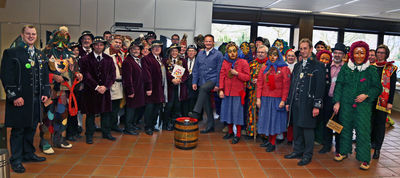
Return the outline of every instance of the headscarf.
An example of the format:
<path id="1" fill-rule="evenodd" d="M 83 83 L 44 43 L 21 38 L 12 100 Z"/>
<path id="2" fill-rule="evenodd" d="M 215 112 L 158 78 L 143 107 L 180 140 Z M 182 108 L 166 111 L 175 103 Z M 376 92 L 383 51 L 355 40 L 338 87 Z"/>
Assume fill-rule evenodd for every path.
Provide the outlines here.
<path id="1" fill-rule="evenodd" d="M 271 60 L 268 60 L 266 63 L 267 66 L 263 73 L 265 74 L 270 68 L 272 65 L 274 68 L 276 73 L 278 67 L 281 67 L 288 66 L 285 61 L 284 61 L 281 53 L 277 47 L 274 46 L 270 48 L 276 48 L 278 53 L 278 59 L 274 62 L 272 64 Z"/>

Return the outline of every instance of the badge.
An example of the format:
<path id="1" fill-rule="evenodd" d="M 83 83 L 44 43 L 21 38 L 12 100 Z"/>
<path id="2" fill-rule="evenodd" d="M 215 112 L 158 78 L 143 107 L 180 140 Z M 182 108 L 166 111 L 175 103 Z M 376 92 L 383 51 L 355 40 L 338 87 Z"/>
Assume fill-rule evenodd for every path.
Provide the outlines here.
<path id="1" fill-rule="evenodd" d="M 32 67 L 36 66 L 35 65 L 35 61 L 30 61 Z"/>
<path id="2" fill-rule="evenodd" d="M 304 73 L 302 73 L 304 72 L 300 73 L 300 78 L 301 80 L 304 76 Z"/>
<path id="3" fill-rule="evenodd" d="M 31 68 L 31 64 L 30 63 L 26 63 L 25 66 L 28 70 L 29 69 Z"/>

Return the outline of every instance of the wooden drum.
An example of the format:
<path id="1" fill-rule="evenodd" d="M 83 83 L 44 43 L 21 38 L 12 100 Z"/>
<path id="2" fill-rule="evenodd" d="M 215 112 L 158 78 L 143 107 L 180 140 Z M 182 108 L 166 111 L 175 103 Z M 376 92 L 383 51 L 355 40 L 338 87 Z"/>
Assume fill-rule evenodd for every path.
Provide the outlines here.
<path id="1" fill-rule="evenodd" d="M 175 146 L 180 149 L 187 150 L 194 149 L 197 145 L 199 133 L 198 120 L 193 118 L 187 117 L 176 118 L 174 134 L 175 138 Z"/>

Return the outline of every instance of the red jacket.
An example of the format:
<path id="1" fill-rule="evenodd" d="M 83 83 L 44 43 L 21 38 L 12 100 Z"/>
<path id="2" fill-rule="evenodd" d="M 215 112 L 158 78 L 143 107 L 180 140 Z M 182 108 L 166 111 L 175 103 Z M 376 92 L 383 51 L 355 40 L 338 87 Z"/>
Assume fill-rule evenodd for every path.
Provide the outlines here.
<path id="1" fill-rule="evenodd" d="M 246 81 L 250 80 L 250 70 L 249 65 L 246 60 L 242 59 L 238 59 L 235 63 L 234 68 L 238 73 L 238 75 L 231 78 L 228 77 L 228 74 L 232 67 L 232 63 L 229 62 L 225 60 L 223 61 L 222 66 L 220 72 L 219 88 L 224 92 L 225 96 L 241 96 L 240 92 L 244 92 Z"/>
<path id="2" fill-rule="evenodd" d="M 287 66 L 281 67 L 278 68 L 276 73 L 273 66 L 271 66 L 270 71 L 270 75 L 274 75 L 275 87 L 275 89 L 271 90 L 271 84 L 266 83 L 267 73 L 264 74 L 264 71 L 267 66 L 265 64 L 261 69 L 258 76 L 257 83 L 256 94 L 257 92 L 257 98 L 261 98 L 261 96 L 272 97 L 280 97 L 282 101 L 286 101 L 288 96 L 290 85 L 290 70 Z"/>

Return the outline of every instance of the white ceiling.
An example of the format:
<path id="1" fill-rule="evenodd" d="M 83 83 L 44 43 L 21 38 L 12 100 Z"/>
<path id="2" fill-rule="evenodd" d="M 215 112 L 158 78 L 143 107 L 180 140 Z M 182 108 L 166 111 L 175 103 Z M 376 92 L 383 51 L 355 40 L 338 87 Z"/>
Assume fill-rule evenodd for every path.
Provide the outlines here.
<path id="1" fill-rule="evenodd" d="M 254 8 L 268 10 L 273 10 L 269 8 L 301 10 L 313 11 L 310 13 L 317 14 L 323 12 L 336 13 L 344 15 L 349 14 L 358 16 L 364 18 L 386 19 L 400 21 L 400 0 L 213 0 L 214 5 L 233 6 L 237 6 L 245 8 Z"/>

